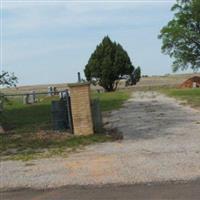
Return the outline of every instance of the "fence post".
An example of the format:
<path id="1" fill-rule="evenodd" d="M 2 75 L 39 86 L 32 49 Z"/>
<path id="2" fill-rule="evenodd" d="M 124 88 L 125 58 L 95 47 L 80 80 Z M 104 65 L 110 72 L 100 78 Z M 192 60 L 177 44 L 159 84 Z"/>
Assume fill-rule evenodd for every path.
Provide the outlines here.
<path id="1" fill-rule="evenodd" d="M 92 102 L 92 114 L 94 127 L 95 133 L 101 133 L 103 132 L 102 123 L 102 116 L 101 112 L 100 103 L 99 99 L 94 99 Z"/>

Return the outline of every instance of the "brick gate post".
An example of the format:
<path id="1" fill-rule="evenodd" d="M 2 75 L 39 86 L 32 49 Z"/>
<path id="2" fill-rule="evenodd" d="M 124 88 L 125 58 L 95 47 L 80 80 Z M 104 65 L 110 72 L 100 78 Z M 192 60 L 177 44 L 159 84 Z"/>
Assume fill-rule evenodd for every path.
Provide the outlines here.
<path id="1" fill-rule="evenodd" d="M 73 119 L 73 129 L 74 135 L 89 135 L 94 134 L 92 117 L 91 110 L 90 91 L 90 84 L 88 83 L 78 83 L 74 84 L 70 84 L 68 85 L 69 87 L 71 99 L 72 121 Z"/>

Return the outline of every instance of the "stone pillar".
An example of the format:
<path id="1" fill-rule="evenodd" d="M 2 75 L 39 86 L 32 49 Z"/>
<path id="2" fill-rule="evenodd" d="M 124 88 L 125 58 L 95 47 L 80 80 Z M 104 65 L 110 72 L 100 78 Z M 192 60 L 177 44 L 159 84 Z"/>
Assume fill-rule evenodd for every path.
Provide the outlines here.
<path id="1" fill-rule="evenodd" d="M 79 83 L 75 84 L 70 84 L 68 85 L 69 87 L 71 99 L 71 107 L 72 113 L 73 127 L 74 135 L 89 135 L 94 134 L 92 118 L 91 111 L 90 91 L 90 87 L 89 83 Z"/>

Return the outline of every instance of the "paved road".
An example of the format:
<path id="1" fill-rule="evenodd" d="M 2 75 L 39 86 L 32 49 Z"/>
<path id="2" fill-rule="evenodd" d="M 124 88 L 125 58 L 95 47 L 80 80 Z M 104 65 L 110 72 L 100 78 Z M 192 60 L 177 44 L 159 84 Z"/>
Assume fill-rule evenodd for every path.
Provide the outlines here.
<path id="1" fill-rule="evenodd" d="M 143 185 L 123 185 L 125 186 L 109 185 L 96 187 L 92 186 L 85 187 L 77 186 L 70 186 L 52 190 L 29 190 L 27 189 L 10 192 L 6 192 L 0 193 L 2 200 L 130 200 L 175 200 L 200 200 L 200 181 L 192 181 L 194 182 L 182 183 L 161 184 Z"/>

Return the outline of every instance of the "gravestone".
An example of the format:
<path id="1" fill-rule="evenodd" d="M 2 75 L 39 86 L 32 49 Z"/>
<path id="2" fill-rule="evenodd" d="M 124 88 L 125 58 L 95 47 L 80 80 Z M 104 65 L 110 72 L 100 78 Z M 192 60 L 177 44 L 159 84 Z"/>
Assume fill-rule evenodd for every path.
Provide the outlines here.
<path id="1" fill-rule="evenodd" d="M 68 90 L 64 91 L 59 92 L 59 95 L 60 99 L 66 99 L 68 96 Z"/>
<path id="2" fill-rule="evenodd" d="M 23 96 L 23 103 L 26 104 L 31 104 L 36 103 L 36 95 L 35 91 L 30 91 L 32 92 Z"/>
<path id="3" fill-rule="evenodd" d="M 36 96 L 35 91 L 31 91 L 30 95 L 29 93 L 28 102 L 30 104 L 32 104 L 36 102 Z"/>
<path id="4" fill-rule="evenodd" d="M 52 87 L 50 85 L 48 88 L 48 96 L 52 96 Z"/>
<path id="5" fill-rule="evenodd" d="M 23 104 L 28 104 L 28 102 L 29 94 L 27 94 L 23 96 Z"/>

